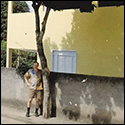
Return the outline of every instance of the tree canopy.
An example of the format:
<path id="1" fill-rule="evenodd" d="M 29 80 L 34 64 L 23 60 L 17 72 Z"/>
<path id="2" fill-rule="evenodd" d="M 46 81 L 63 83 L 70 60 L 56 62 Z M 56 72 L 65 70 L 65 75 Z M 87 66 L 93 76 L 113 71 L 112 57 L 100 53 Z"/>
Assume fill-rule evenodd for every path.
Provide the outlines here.
<path id="1" fill-rule="evenodd" d="M 1 41 L 4 40 L 6 41 L 7 39 L 7 19 L 8 5 L 8 1 L 1 1 Z M 25 1 L 14 1 L 13 8 L 13 12 L 16 13 L 25 12 L 29 12 L 29 8 Z"/>

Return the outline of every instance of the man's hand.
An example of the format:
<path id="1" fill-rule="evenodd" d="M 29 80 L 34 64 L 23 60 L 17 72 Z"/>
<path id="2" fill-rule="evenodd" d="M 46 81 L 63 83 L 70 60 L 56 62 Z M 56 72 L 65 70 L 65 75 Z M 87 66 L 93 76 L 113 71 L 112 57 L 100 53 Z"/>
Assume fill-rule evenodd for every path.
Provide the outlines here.
<path id="1" fill-rule="evenodd" d="M 31 87 L 31 83 L 27 82 L 27 86 L 30 87 Z"/>
<path id="2" fill-rule="evenodd" d="M 49 68 L 45 68 L 44 70 L 48 72 L 50 75 L 50 71 Z"/>
<path id="3" fill-rule="evenodd" d="M 27 80 L 28 79 L 24 77 L 25 81 L 25 82 L 29 88 L 30 87 L 31 87 L 32 84 Z"/>
<path id="4" fill-rule="evenodd" d="M 44 74 L 49 76 L 50 75 L 50 71 L 49 68 L 44 68 L 43 70 L 43 74 Z M 47 73 L 48 74 L 46 74 L 46 73 Z"/>

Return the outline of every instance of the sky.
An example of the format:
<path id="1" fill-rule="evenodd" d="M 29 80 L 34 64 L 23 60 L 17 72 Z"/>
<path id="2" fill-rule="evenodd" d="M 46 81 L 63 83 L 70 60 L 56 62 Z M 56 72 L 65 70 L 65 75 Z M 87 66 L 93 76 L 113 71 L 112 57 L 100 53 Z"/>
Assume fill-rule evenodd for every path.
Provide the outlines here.
<path id="1" fill-rule="evenodd" d="M 27 3 L 29 7 L 31 12 L 33 12 L 32 3 L 32 1 L 26 1 L 26 3 Z"/>

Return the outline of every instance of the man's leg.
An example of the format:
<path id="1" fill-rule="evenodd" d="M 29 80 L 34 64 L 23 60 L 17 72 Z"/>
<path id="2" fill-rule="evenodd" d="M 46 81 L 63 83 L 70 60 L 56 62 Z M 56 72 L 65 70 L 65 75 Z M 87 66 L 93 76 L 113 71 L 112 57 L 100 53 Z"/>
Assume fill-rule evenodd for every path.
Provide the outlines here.
<path id="1" fill-rule="evenodd" d="M 42 102 L 39 106 L 40 110 L 40 115 L 43 115 L 43 104 Z M 40 102 L 41 102 L 41 101 L 40 100 Z"/>
<path id="2" fill-rule="evenodd" d="M 41 102 L 40 103 L 41 99 L 41 91 L 37 90 L 36 93 L 36 110 L 35 114 L 37 118 L 38 116 L 38 109 L 40 108 Z M 40 113 L 41 115 L 41 112 Z"/>
<path id="3" fill-rule="evenodd" d="M 41 92 L 41 99 L 39 101 L 40 115 L 43 115 L 43 89 Z"/>
<path id="4" fill-rule="evenodd" d="M 29 99 L 27 107 L 31 108 L 32 102 L 33 99 Z"/>
<path id="5" fill-rule="evenodd" d="M 36 97 L 36 107 L 35 116 L 38 117 L 39 116 L 38 113 L 39 105 L 39 101 Z"/>
<path id="6" fill-rule="evenodd" d="M 30 117 L 30 111 L 32 103 L 32 101 L 34 97 L 35 91 L 30 89 L 29 90 L 29 98 L 27 106 L 27 110 L 26 117 Z"/>
<path id="7" fill-rule="evenodd" d="M 32 101 L 34 99 L 29 99 L 28 102 L 27 106 L 27 110 L 26 117 L 30 117 L 30 112 Z"/>

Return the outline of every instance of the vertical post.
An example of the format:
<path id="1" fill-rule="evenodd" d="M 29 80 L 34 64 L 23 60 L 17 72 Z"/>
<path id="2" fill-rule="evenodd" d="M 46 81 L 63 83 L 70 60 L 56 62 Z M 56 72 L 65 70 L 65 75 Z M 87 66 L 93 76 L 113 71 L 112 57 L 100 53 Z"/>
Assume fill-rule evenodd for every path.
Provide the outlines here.
<path id="1" fill-rule="evenodd" d="M 10 30 L 9 29 L 11 22 L 11 16 L 13 12 L 13 1 L 8 1 L 8 15 L 7 28 L 7 45 L 6 58 L 6 68 L 7 68 L 11 67 L 12 59 L 12 50 L 10 50 L 8 44 L 10 42 L 9 39 L 10 41 L 9 34 Z"/>
<path id="2" fill-rule="evenodd" d="M 16 68 L 18 68 L 20 63 L 20 50 L 18 50 L 18 55 Z"/>
<path id="3" fill-rule="evenodd" d="M 9 49 L 9 68 L 13 67 L 12 66 L 12 49 Z"/>
<path id="4" fill-rule="evenodd" d="M 7 48 L 7 57 L 6 64 L 6 68 L 11 68 L 12 66 L 12 49 Z"/>
<path id="5" fill-rule="evenodd" d="M 6 55 L 6 68 L 9 68 L 9 48 L 7 46 Z"/>
<path id="6" fill-rule="evenodd" d="M 11 14 L 13 13 L 13 1 L 8 1 L 8 14 Z M 7 15 L 9 16 L 11 15 Z"/>

